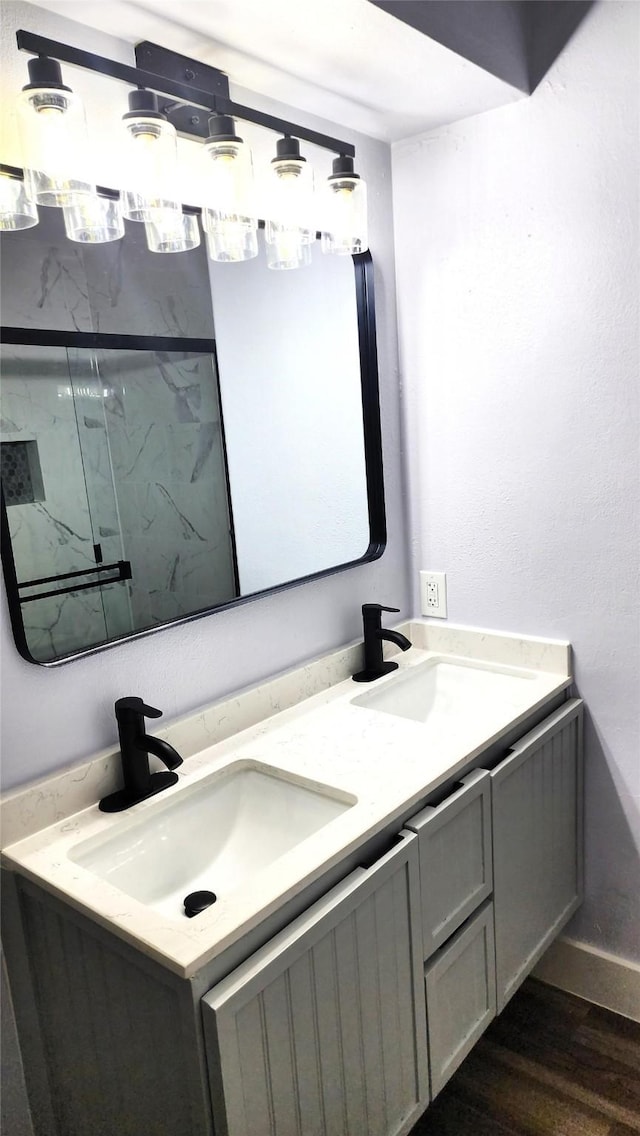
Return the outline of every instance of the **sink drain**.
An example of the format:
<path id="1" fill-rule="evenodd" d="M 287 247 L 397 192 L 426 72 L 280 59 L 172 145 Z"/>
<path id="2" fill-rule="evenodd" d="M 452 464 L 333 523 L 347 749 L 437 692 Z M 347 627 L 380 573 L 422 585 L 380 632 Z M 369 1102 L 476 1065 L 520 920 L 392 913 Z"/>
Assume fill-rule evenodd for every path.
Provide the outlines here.
<path id="1" fill-rule="evenodd" d="M 191 893 L 185 897 L 184 902 L 185 915 L 190 918 L 195 916 L 203 911 L 216 902 L 217 897 L 214 892 L 204 890 Z"/>

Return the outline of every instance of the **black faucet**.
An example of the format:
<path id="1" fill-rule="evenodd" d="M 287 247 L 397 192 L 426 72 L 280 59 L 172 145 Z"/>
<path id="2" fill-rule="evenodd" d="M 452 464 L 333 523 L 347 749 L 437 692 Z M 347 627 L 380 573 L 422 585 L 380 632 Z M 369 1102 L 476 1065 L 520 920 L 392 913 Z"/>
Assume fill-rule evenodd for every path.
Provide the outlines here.
<path id="1" fill-rule="evenodd" d="M 383 641 L 387 640 L 394 643 L 404 651 L 408 650 L 412 644 L 402 633 L 393 630 L 382 628 L 381 623 L 381 612 L 399 612 L 396 608 L 385 607 L 379 604 L 363 604 L 362 609 L 364 632 L 364 669 L 352 676 L 355 682 L 370 682 L 398 668 L 398 663 L 394 661 L 384 661 L 383 656 Z"/>
<path id="2" fill-rule="evenodd" d="M 159 718 L 163 712 L 145 704 L 140 697 L 125 697 L 115 701 L 115 711 L 118 727 L 124 784 L 124 788 L 102 799 L 98 806 L 104 812 L 116 812 L 121 811 L 165 789 L 178 781 L 178 775 L 173 772 L 150 773 L 148 757 L 149 753 L 155 754 L 171 771 L 182 763 L 182 758 L 170 744 L 145 732 L 145 717 Z"/>

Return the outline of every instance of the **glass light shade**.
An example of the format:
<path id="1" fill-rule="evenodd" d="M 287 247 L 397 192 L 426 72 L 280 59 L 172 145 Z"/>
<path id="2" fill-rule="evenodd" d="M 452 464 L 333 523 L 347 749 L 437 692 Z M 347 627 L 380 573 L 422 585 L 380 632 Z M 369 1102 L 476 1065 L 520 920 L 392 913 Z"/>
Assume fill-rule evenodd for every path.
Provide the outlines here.
<path id="1" fill-rule="evenodd" d="M 271 238 L 265 242 L 267 265 L 270 269 L 283 270 L 295 269 L 309 265 L 311 261 L 311 243 L 303 238 L 303 231 L 299 229 L 277 229 L 272 225 Z"/>
<path id="2" fill-rule="evenodd" d="M 125 119 L 126 139 L 123 149 L 123 165 L 126 171 L 126 185 L 122 193 L 122 204 L 124 216 L 130 220 L 141 222 L 153 221 L 156 211 L 179 210 L 177 187 L 177 139 L 175 127 L 160 115 L 148 115 L 141 114 Z"/>
<path id="3" fill-rule="evenodd" d="M 204 144 L 204 205 L 202 213 L 202 223 L 207 235 L 208 255 L 215 261 L 231 262 L 251 259 L 258 255 L 257 220 L 255 207 L 253 169 L 250 149 L 239 137 L 224 137 L 219 139 L 211 138 Z"/>
<path id="4" fill-rule="evenodd" d="M 224 219 L 213 226 L 209 220 L 209 226 L 206 230 L 206 239 L 208 254 L 211 259 L 218 262 L 239 262 L 255 258 L 258 254 L 258 242 L 257 229 L 251 224 L 244 224 L 240 221 L 232 221 Z"/>
<path id="5" fill-rule="evenodd" d="M 96 194 L 85 194 L 78 197 L 72 205 L 63 207 L 64 226 L 68 239 L 85 244 L 91 243 L 98 244 L 118 240 L 124 236 L 124 223 L 119 200 Z"/>
<path id="6" fill-rule="evenodd" d="M 273 243 L 283 232 L 298 233 L 298 240 L 305 243 L 312 243 L 315 239 L 315 228 L 313 224 L 313 171 L 303 159 L 288 158 L 272 162 L 270 170 L 270 181 L 265 236 L 268 243 Z"/>
<path id="7" fill-rule="evenodd" d="M 156 212 L 152 221 L 145 222 L 147 244 L 150 251 L 157 253 L 172 253 L 188 251 L 200 245 L 200 232 L 196 215 L 183 213 L 175 210 L 168 209 Z"/>
<path id="8" fill-rule="evenodd" d="M 15 231 L 32 227 L 38 223 L 38 213 L 36 205 L 29 197 L 22 179 L 0 172 L 0 231 Z"/>
<path id="9" fill-rule="evenodd" d="M 321 244 L 323 252 L 332 252 L 341 255 L 349 255 L 366 251 L 368 247 L 367 214 L 367 193 L 366 184 L 361 178 L 346 175 L 329 179 L 325 199 L 325 214 Z"/>
<path id="10" fill-rule="evenodd" d="M 72 204 L 78 195 L 95 192 L 86 169 L 89 144 L 82 101 L 72 92 L 64 88 L 32 87 L 21 92 L 18 101 L 18 120 L 22 146 L 25 183 L 28 193 L 38 205 L 59 207 Z"/>

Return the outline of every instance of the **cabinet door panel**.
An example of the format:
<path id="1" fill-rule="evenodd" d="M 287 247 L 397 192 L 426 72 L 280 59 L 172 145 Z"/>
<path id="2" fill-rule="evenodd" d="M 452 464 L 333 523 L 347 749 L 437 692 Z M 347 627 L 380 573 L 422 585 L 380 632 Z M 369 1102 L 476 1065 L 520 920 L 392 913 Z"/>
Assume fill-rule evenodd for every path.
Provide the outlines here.
<path id="1" fill-rule="evenodd" d="M 358 870 L 202 998 L 216 1136 L 393 1136 L 422 1111 L 428 1099 L 425 1004 L 421 981 L 421 937 L 418 923 L 419 899 L 416 837 L 406 832 L 392 850 L 369 869 Z"/>
<path id="2" fill-rule="evenodd" d="M 290 1010 L 295 1061 L 298 1070 L 297 1089 L 299 1105 L 300 1128 L 311 1136 L 324 1136 L 324 1119 L 322 1093 L 322 1068 L 318 1038 L 318 1023 L 315 1015 L 309 1013 L 309 1007 L 314 1005 L 314 989 L 315 977 L 312 957 L 307 952 L 288 970 Z"/>
<path id="3" fill-rule="evenodd" d="M 436 807 L 428 806 L 408 822 L 406 827 L 419 834 L 419 844 L 424 948 L 425 960 L 431 956 L 492 892 L 490 776 L 485 770 L 477 770 L 462 779 L 459 788 Z"/>
<path id="4" fill-rule="evenodd" d="M 340 1015 L 340 1036 L 344 1052 L 351 1054 L 356 1070 L 355 1075 L 344 1078 L 343 1087 L 348 1131 L 366 1131 L 368 1110 L 371 1106 L 371 1093 L 367 1089 L 368 1078 L 364 1075 L 367 1064 L 363 1033 L 362 1016 L 340 1013 L 340 1006 L 348 1006 L 354 992 L 366 971 L 362 962 L 356 912 L 339 923 L 335 930 L 336 991 L 338 1011 Z M 374 1062 L 382 1069 L 382 1050 L 375 1046 Z"/>
<path id="5" fill-rule="evenodd" d="M 495 926 L 498 1011 L 499 1012 L 580 903 L 582 894 L 582 701 L 574 699 L 522 739 L 507 758 L 491 772 L 492 792 Z"/>
<path id="6" fill-rule="evenodd" d="M 425 970 L 431 1085 L 431 1093 L 434 1098 L 458 1067 L 496 1014 L 493 914 L 490 902 L 435 956 Z"/>

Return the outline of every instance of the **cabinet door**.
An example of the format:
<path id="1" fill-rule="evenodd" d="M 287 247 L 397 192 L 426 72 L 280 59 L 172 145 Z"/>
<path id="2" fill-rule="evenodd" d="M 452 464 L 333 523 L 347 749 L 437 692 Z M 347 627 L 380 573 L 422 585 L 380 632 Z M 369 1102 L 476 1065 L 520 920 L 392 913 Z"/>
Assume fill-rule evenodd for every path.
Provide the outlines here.
<path id="1" fill-rule="evenodd" d="M 492 892 L 492 875 L 490 779 L 486 770 L 477 770 L 462 779 L 458 788 L 436 807 L 428 806 L 407 823 L 407 828 L 418 833 L 421 887 L 424 955 L 427 960 Z"/>
<path id="2" fill-rule="evenodd" d="M 492 772 L 492 805 L 497 997 L 499 1012 L 582 901 L 582 701 L 575 698 L 524 737 Z"/>
<path id="3" fill-rule="evenodd" d="M 428 1102 L 425 1001 L 423 992 L 416 837 L 404 832 L 396 846 L 369 869 L 359 869 L 202 998 L 216 1136 L 387 1136 L 406 1131 Z"/>
<path id="4" fill-rule="evenodd" d="M 425 970 L 431 1087 L 432 1098 L 437 1095 L 458 1067 L 496 1014 L 493 912 L 490 902 L 453 937 L 451 941 L 437 953 Z"/>

